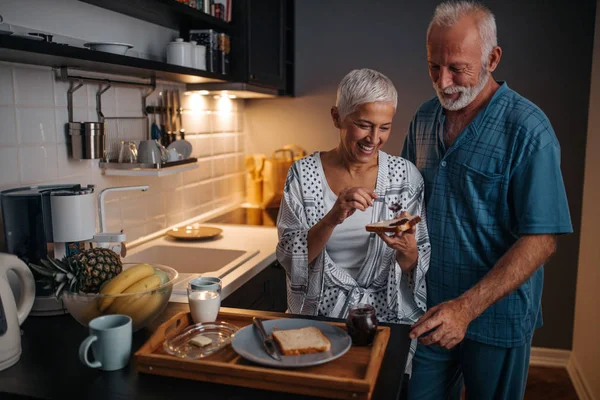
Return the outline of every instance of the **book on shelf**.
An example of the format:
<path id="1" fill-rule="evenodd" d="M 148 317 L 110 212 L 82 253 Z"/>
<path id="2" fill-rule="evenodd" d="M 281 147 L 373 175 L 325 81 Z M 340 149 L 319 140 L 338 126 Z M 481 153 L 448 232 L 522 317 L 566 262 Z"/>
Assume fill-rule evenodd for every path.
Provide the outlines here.
<path id="1" fill-rule="evenodd" d="M 199 10 L 216 18 L 218 18 L 226 22 L 231 22 L 231 18 L 232 0 L 173 0 L 185 4 L 190 7 Z"/>

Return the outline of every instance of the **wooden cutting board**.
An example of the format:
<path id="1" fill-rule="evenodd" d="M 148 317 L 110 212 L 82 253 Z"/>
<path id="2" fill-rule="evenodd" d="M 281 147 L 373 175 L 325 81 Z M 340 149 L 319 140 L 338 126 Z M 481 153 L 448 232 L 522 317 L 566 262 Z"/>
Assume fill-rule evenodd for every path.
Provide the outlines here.
<path id="1" fill-rule="evenodd" d="M 140 349 L 134 355 L 135 368 L 142 373 L 152 374 L 267 390 L 341 399 L 370 399 L 372 395 L 390 335 L 390 327 L 379 326 L 373 344 L 369 346 L 352 346 L 349 351 L 339 358 L 322 365 L 295 369 L 281 369 L 265 367 L 250 362 L 242 358 L 229 346 L 214 354 L 205 358 L 196 360 L 180 359 L 165 352 L 162 347 L 165 340 L 173 337 L 193 323 L 189 312 L 183 312 L 176 315 L 161 325 Z M 238 310 L 219 313 L 217 320 L 229 322 L 240 328 L 252 324 L 252 310 Z M 289 318 L 300 318 L 301 316 L 282 313 L 271 313 L 272 316 L 262 319 Z M 332 324 L 345 330 L 345 324 L 333 323 Z"/>

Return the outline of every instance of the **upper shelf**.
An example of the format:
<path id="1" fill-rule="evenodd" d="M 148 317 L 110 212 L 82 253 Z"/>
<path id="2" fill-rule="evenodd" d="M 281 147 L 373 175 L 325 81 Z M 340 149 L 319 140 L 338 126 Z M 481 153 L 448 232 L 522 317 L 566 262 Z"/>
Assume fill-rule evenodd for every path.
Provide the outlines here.
<path id="1" fill-rule="evenodd" d="M 141 20 L 176 30 L 186 27 L 189 29 L 209 29 L 211 28 L 224 33 L 229 33 L 231 29 L 231 24 L 198 10 L 192 8 L 175 0 L 80 0 L 80 1 L 123 14 Z"/>
<path id="2" fill-rule="evenodd" d="M 0 61 L 5 61 L 55 67 L 66 67 L 97 72 L 131 76 L 143 78 L 155 77 L 159 79 L 189 83 L 227 82 L 228 78 L 222 75 L 209 72 L 146 59 L 91 50 L 83 48 L 55 43 L 50 43 L 9 35 L 0 35 Z"/>

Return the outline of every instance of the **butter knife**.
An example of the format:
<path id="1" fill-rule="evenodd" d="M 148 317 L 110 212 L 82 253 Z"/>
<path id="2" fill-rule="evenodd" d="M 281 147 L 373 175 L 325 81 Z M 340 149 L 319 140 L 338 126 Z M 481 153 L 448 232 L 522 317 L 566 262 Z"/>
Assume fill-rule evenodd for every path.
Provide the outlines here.
<path id="1" fill-rule="evenodd" d="M 280 358 L 279 352 L 275 343 L 267 334 L 265 330 L 261 319 L 254 317 L 253 319 L 253 323 L 258 330 L 263 340 L 263 344 L 266 351 L 269 356 L 278 361 L 281 361 L 281 356 Z"/>

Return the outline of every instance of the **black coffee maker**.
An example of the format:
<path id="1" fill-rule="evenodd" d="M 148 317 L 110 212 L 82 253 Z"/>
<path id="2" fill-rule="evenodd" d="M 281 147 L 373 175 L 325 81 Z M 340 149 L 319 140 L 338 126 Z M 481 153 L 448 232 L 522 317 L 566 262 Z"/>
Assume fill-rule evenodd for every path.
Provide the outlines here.
<path id="1" fill-rule="evenodd" d="M 0 192 L 0 207 L 2 211 L 2 221 L 6 251 L 17 256 L 27 264 L 32 263 L 40 265 L 40 261 L 48 257 L 61 259 L 76 253 L 83 248 L 85 242 L 94 238 L 96 217 L 93 185 L 65 184 L 67 185 L 45 185 L 8 189 Z M 53 293 L 40 284 L 36 284 L 36 298 L 30 315 L 57 315 L 67 313 L 61 301 L 57 300 Z M 34 277 L 38 277 L 35 271 Z"/>

